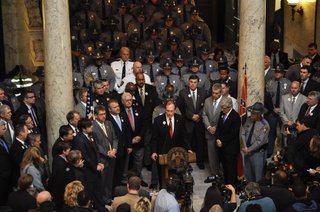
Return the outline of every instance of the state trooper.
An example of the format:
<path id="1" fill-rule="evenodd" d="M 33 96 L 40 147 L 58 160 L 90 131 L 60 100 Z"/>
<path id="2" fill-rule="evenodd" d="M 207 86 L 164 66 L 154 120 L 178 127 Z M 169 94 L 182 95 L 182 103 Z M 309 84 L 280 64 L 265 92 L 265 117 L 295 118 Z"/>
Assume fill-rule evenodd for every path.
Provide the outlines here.
<path id="1" fill-rule="evenodd" d="M 176 5 L 173 9 L 179 16 L 179 23 L 185 23 L 189 21 L 190 19 L 190 12 L 192 8 L 194 5 L 189 2 L 191 1 L 187 0 L 182 0 L 181 3 Z"/>
<path id="2" fill-rule="evenodd" d="M 179 16 L 173 9 L 174 5 L 175 7 L 175 2 L 171 0 L 163 0 L 161 3 L 163 4 L 160 6 L 158 6 L 159 9 L 153 13 L 151 20 L 152 24 L 164 25 L 165 18 L 164 20 L 163 18 L 166 14 L 170 13 L 174 20 L 177 21 L 178 21 Z M 177 26 L 181 24 L 182 23 L 175 23 Z"/>
<path id="3" fill-rule="evenodd" d="M 275 68 L 273 68 L 275 74 L 273 79 L 269 80 L 266 85 L 266 90 L 270 95 L 272 97 L 272 101 L 274 108 L 268 116 L 267 119 L 270 126 L 269 141 L 267 156 L 271 156 L 274 152 L 274 146 L 275 140 L 277 136 L 277 127 L 279 123 L 279 126 L 281 122 L 279 114 L 280 114 L 280 106 L 282 98 L 281 97 L 286 94 L 290 93 L 290 91 L 291 81 L 285 78 L 284 77 L 285 72 L 284 67 L 282 64 L 278 64 Z"/>
<path id="4" fill-rule="evenodd" d="M 108 65 L 112 65 L 111 64 L 115 59 L 113 57 L 113 48 L 112 48 L 110 43 L 105 43 L 103 48 L 102 49 L 104 56 L 103 62 Z"/>
<path id="5" fill-rule="evenodd" d="M 188 73 L 189 69 L 185 64 L 184 56 L 182 52 L 178 52 L 173 59 L 174 61 L 175 66 L 173 68 L 172 73 L 176 74 L 177 75 L 178 75 L 181 79 L 184 74 Z"/>
<path id="6" fill-rule="evenodd" d="M 189 72 L 185 74 L 182 76 L 182 80 L 184 84 L 184 86 L 188 86 L 189 81 L 189 77 L 192 75 L 196 75 L 200 78 L 199 79 L 198 87 L 203 89 L 206 90 L 207 94 L 209 92 L 211 85 L 211 84 L 206 74 L 199 72 L 199 68 L 201 64 L 201 61 L 197 58 L 193 58 L 190 62 L 189 66 L 190 66 Z"/>
<path id="7" fill-rule="evenodd" d="M 155 85 L 158 95 L 158 96 L 161 100 L 163 98 L 163 94 L 165 90 L 165 86 L 168 84 L 172 84 L 174 87 L 174 96 L 178 96 L 179 95 L 179 91 L 183 88 L 183 84 L 181 81 L 179 76 L 172 73 L 172 62 L 168 59 L 161 63 L 162 73 L 161 75 L 157 76 L 155 81 Z"/>
<path id="8" fill-rule="evenodd" d="M 199 11 L 196 7 L 192 7 L 190 11 L 190 21 L 186 23 L 181 25 L 181 28 L 185 33 L 189 27 L 193 25 L 196 25 L 201 31 L 201 32 L 198 37 L 201 40 L 205 41 L 207 44 L 207 45 L 211 47 L 212 45 L 211 39 L 212 39 L 210 30 L 208 26 L 199 16 Z"/>
<path id="9" fill-rule="evenodd" d="M 111 92 L 114 88 L 115 84 L 115 74 L 112 68 L 108 65 L 103 62 L 103 54 L 98 51 L 97 51 L 95 55 L 93 57 L 94 62 L 93 62 L 89 65 L 86 68 L 84 76 L 85 83 L 87 87 L 90 86 L 90 77 L 92 77 L 92 80 L 97 81 L 95 80 L 100 80 L 104 79 L 108 81 L 109 81 L 110 86 L 109 88 Z"/>
<path id="10" fill-rule="evenodd" d="M 190 59 L 193 57 L 198 57 L 196 56 L 200 54 L 198 52 L 200 48 L 201 47 L 206 45 L 208 44 L 204 41 L 199 39 L 200 34 L 201 36 L 202 31 L 199 27 L 193 24 L 186 30 L 186 35 L 187 39 L 182 42 L 181 45 L 185 50 L 186 56 L 186 57 Z"/>
<path id="11" fill-rule="evenodd" d="M 183 31 L 179 28 L 174 26 L 174 19 L 172 14 L 171 13 L 167 13 L 163 18 L 164 20 L 164 24 L 162 28 L 161 29 L 160 38 L 164 39 L 163 40 L 163 41 L 167 41 L 171 36 L 175 36 L 176 37 L 180 40 L 183 40 Z"/>
<path id="12" fill-rule="evenodd" d="M 229 65 L 226 56 L 218 54 L 218 56 L 217 57 L 215 53 L 215 58 L 214 62 L 218 63 L 217 64 L 217 67 L 214 67 L 212 72 L 210 74 L 210 78 L 212 81 L 216 81 L 216 80 L 220 79 L 220 75 L 219 70 L 221 68 L 227 68 L 229 69 L 229 73 L 228 75 L 229 79 L 235 82 L 238 80 L 237 70 L 233 69 L 234 68 L 229 68 Z"/>
<path id="13" fill-rule="evenodd" d="M 88 65 L 88 60 L 89 60 L 87 55 L 86 54 L 82 54 L 79 56 L 79 60 L 77 57 L 76 59 L 78 60 L 74 61 L 73 62 L 73 72 L 72 70 L 73 78 L 73 83 L 75 88 L 84 87 L 87 85 L 84 82 L 84 77 L 85 69 Z"/>
<path id="14" fill-rule="evenodd" d="M 117 14 L 113 15 L 119 20 L 119 22 L 117 26 L 118 31 L 122 33 L 124 37 L 127 37 L 128 29 L 129 22 L 133 19 L 132 15 L 127 12 L 128 5 L 126 1 L 124 0 L 122 0 L 118 2 L 118 5 Z"/>
<path id="15" fill-rule="evenodd" d="M 132 73 L 133 62 L 129 61 L 130 53 L 130 49 L 127 47 L 122 47 L 120 50 L 120 56 L 119 60 L 115 61 L 111 63 L 111 66 L 116 76 L 116 83 L 114 87 L 114 88 L 117 92 L 120 86 L 121 86 L 121 82 L 124 77 Z"/>
<path id="16" fill-rule="evenodd" d="M 152 49 L 148 49 L 146 52 L 146 61 L 143 65 L 143 69 L 144 73 L 145 73 L 150 77 L 151 83 L 154 83 L 157 76 L 161 74 L 161 70 L 160 65 L 156 60 L 158 56 L 158 54 Z"/>
<path id="17" fill-rule="evenodd" d="M 172 58 L 176 57 L 178 53 L 183 52 L 184 54 L 184 49 L 180 47 L 180 39 L 175 36 L 173 36 L 169 38 L 168 43 L 168 49 L 162 52 L 160 58 L 162 60 L 164 60 L 168 58 Z"/>
<path id="18" fill-rule="evenodd" d="M 252 182 L 250 181 L 258 182 L 264 175 L 264 167 L 266 160 L 266 150 L 268 143 L 269 125 L 267 121 L 263 118 L 263 114 L 267 112 L 262 103 L 260 102 L 256 102 L 256 103 L 247 109 L 251 114 L 250 118 L 247 119 L 245 123 L 242 127 L 241 134 L 243 145 L 242 152 L 244 153 L 245 173 L 245 177 L 247 181 Z"/>
<path id="19" fill-rule="evenodd" d="M 138 33 L 133 33 L 129 36 L 128 41 L 128 45 L 130 49 L 130 60 L 133 61 L 142 61 L 144 54 L 145 50 L 142 48 L 141 47 L 141 41 Z"/>
<path id="20" fill-rule="evenodd" d="M 142 48 L 147 49 L 154 49 L 152 50 L 159 53 L 162 52 L 165 47 L 165 42 L 160 39 L 159 36 L 161 31 L 159 27 L 155 24 L 154 24 L 147 27 L 146 32 L 147 38 L 142 44 Z"/>
<path id="21" fill-rule="evenodd" d="M 128 36 L 129 36 L 133 33 L 138 33 L 139 35 L 140 40 L 142 41 L 146 39 L 146 34 L 145 32 L 147 28 L 150 24 L 150 23 L 146 21 L 145 12 L 146 11 L 142 8 L 141 8 L 137 10 L 135 14 L 135 19 L 131 20 L 128 25 Z"/>
<path id="22" fill-rule="evenodd" d="M 210 75 L 210 78 L 212 81 L 212 84 L 224 82 L 228 83 L 230 87 L 230 95 L 235 98 L 237 98 L 237 81 L 233 81 L 230 76 L 230 70 L 228 66 L 226 65 L 218 65 L 218 72 L 219 78 L 215 80 L 212 80 L 212 78 L 211 78 L 213 74 L 217 74 L 214 72 L 213 71 Z"/>
<path id="23" fill-rule="evenodd" d="M 201 72 L 208 75 L 209 77 L 210 73 L 214 71 L 214 69 L 218 67 L 218 63 L 215 61 L 209 58 L 209 56 L 211 52 L 209 47 L 207 46 L 202 46 L 199 50 L 198 52 L 200 53 L 200 58 L 202 61 L 202 65 L 200 67 L 200 72 Z"/>

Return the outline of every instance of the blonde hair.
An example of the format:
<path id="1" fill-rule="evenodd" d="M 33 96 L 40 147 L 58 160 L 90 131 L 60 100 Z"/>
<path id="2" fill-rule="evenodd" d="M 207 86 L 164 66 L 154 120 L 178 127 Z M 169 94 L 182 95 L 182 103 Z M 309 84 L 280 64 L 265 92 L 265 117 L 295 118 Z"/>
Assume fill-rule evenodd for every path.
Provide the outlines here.
<path id="1" fill-rule="evenodd" d="M 75 207 L 78 206 L 77 197 L 79 192 L 84 190 L 84 187 L 80 181 L 76 180 L 71 182 L 65 187 L 64 198 L 65 204 L 71 207 Z"/>
<path id="2" fill-rule="evenodd" d="M 151 210 L 151 204 L 148 198 L 147 197 L 143 197 L 141 198 L 140 198 L 138 202 L 134 205 L 134 208 L 136 212 L 150 212 Z"/>
<path id="3" fill-rule="evenodd" d="M 40 158 L 41 158 L 40 150 L 36 147 L 29 147 L 24 154 L 23 158 L 20 164 L 20 167 L 23 169 L 29 164 L 36 162 L 34 163 L 39 163 L 41 162 Z"/>

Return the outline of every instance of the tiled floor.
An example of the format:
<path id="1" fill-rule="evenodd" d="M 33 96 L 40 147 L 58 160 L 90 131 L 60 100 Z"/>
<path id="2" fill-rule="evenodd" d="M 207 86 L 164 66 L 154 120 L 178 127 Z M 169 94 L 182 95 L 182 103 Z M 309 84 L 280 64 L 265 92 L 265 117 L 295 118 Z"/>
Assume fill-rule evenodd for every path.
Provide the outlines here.
<path id="1" fill-rule="evenodd" d="M 201 171 L 195 163 L 190 165 L 194 168 L 193 169 L 192 175 L 194 179 L 194 184 L 193 191 L 194 189 L 193 198 L 193 207 L 195 212 L 200 211 L 204 196 L 207 189 L 212 184 L 208 183 L 209 184 L 204 183 L 204 181 L 207 177 L 209 175 L 209 171 L 206 169 Z M 151 176 L 151 172 L 150 172 L 145 169 L 144 169 L 142 174 L 145 181 L 149 184 L 150 184 Z"/>

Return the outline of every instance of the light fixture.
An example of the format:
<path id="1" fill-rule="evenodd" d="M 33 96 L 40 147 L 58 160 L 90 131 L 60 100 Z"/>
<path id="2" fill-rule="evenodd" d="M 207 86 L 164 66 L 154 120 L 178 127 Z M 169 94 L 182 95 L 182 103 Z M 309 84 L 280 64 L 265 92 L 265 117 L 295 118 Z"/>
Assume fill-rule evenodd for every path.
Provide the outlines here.
<path id="1" fill-rule="evenodd" d="M 302 9 L 301 5 L 299 9 L 295 9 L 295 8 L 300 1 L 301 0 L 287 0 L 288 5 L 292 7 L 291 11 L 292 13 L 292 21 L 294 21 L 294 17 L 295 13 L 299 13 L 302 17 L 303 13 L 303 7 Z"/>

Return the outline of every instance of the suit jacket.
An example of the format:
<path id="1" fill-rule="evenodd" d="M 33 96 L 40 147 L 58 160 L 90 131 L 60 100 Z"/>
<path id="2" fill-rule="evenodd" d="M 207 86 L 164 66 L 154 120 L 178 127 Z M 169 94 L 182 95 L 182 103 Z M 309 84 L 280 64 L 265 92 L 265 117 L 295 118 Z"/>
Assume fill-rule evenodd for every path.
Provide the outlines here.
<path id="1" fill-rule="evenodd" d="M 184 120 L 181 115 L 175 114 L 174 115 L 174 130 L 172 138 L 170 136 L 169 126 L 168 126 L 165 113 L 155 118 L 152 136 L 152 143 L 151 145 L 152 153 L 162 154 L 166 154 L 171 148 L 176 147 L 183 147 L 188 150 L 190 149 L 190 145 L 187 140 L 185 134 L 185 127 Z"/>
<path id="2" fill-rule="evenodd" d="M 309 105 L 308 107 L 307 103 L 304 103 L 301 107 L 298 117 L 299 118 L 306 118 L 310 124 L 311 128 L 318 130 L 319 133 L 320 131 L 320 104 L 318 104 L 308 116 L 306 116 L 306 112 L 307 112 Z"/>
<path id="3" fill-rule="evenodd" d="M 11 193 L 8 198 L 8 204 L 12 210 L 13 211 L 28 211 L 31 209 L 35 209 L 37 206 L 36 199 L 27 192 L 29 191 L 18 190 L 16 191 Z"/>
<path id="4" fill-rule="evenodd" d="M 145 132 L 144 121 L 143 111 L 139 108 L 135 106 L 132 106 L 132 111 L 134 119 L 134 131 L 132 128 L 130 124 L 129 118 L 127 113 L 126 108 L 122 107 L 121 110 L 121 115 L 122 113 L 125 120 L 125 122 L 129 124 L 128 126 L 130 132 L 131 138 L 130 136 L 130 141 L 132 141 L 132 138 L 136 136 L 140 136 L 144 135 Z M 133 145 L 134 148 L 143 147 L 144 145 L 143 139 L 138 143 Z"/>
<path id="5" fill-rule="evenodd" d="M 200 120 L 202 117 L 202 115 L 204 104 L 206 97 L 206 92 L 204 89 L 198 88 L 197 89 L 196 108 L 194 107 L 193 102 L 192 95 L 189 88 L 184 88 L 186 89 L 181 90 L 179 94 L 182 104 L 182 114 L 184 114 L 186 129 L 189 133 L 193 131 L 195 124 L 199 123 L 202 124 L 202 120 L 198 122 L 194 122 L 192 119 L 193 114 L 197 114 L 200 116 Z"/>
<path id="6" fill-rule="evenodd" d="M 86 108 L 84 104 L 80 102 L 74 107 L 74 111 L 75 110 L 80 113 L 80 117 L 82 118 L 86 118 Z"/>
<path id="7" fill-rule="evenodd" d="M 274 72 L 271 68 L 271 65 L 268 69 L 268 70 L 264 78 L 265 78 L 265 86 L 269 80 L 274 79 L 274 75 L 275 77 Z"/>
<path id="8" fill-rule="evenodd" d="M 129 126 L 130 124 L 126 122 L 124 117 L 123 114 L 119 113 L 120 118 L 122 127 L 122 131 L 119 127 L 112 115 L 110 114 L 107 115 L 107 120 L 111 122 L 112 123 L 115 134 L 118 140 L 118 146 L 117 153 L 117 157 L 121 157 L 125 156 L 127 149 L 132 147 L 132 144 L 130 140 L 131 135 L 130 134 Z"/>
<path id="9" fill-rule="evenodd" d="M 303 91 L 301 89 L 300 92 L 301 93 L 306 96 L 308 96 L 308 93 L 311 91 L 319 91 L 320 84 L 314 80 L 310 78 L 309 79 Z"/>
<path id="10" fill-rule="evenodd" d="M 237 82 L 235 81 L 233 81 L 229 79 L 227 81 L 228 85 L 229 83 L 230 88 L 229 92 L 232 97 L 237 98 Z M 219 79 L 214 81 L 213 80 L 212 85 L 216 83 L 221 83 L 222 81 L 223 80 Z M 211 91 L 212 90 L 209 90 L 209 94 Z"/>
<path id="11" fill-rule="evenodd" d="M 219 119 L 221 110 L 220 105 L 220 103 L 223 97 L 222 96 L 220 101 L 217 106 L 216 104 L 215 111 L 213 108 L 213 99 L 212 97 L 208 97 L 205 101 L 204 106 L 202 117 L 204 125 L 205 125 L 206 133 L 205 135 L 206 139 L 214 139 L 214 135 L 210 134 L 208 130 L 207 131 L 208 127 L 216 127 L 218 124 Z"/>
<path id="12" fill-rule="evenodd" d="M 145 84 L 145 102 L 144 107 L 142 104 L 141 97 L 140 97 L 138 88 L 136 89 L 135 94 L 134 96 L 136 100 L 139 107 L 143 109 L 144 113 L 144 119 L 147 124 L 151 124 L 152 122 L 152 114 L 154 109 L 158 104 L 158 95 L 155 87 L 151 85 Z"/>
<path id="13" fill-rule="evenodd" d="M 312 60 L 312 64 L 310 65 L 312 65 L 318 61 L 320 61 L 320 55 L 318 54 L 316 54 L 314 58 Z"/>
<path id="14" fill-rule="evenodd" d="M 103 162 L 108 162 L 106 161 L 110 158 L 107 156 L 107 152 L 111 149 L 110 148 L 114 149 L 118 149 L 118 140 L 113 126 L 111 122 L 109 121 L 105 121 L 104 123 L 107 134 L 107 136 L 104 132 L 97 121 L 98 120 L 94 120 L 93 123 L 93 134 L 94 132 L 96 139 L 97 137 L 96 144 L 97 142 L 98 151 Z"/>
<path id="15" fill-rule="evenodd" d="M 94 181 L 99 177 L 99 173 L 96 168 L 97 168 L 97 165 L 100 161 L 98 149 L 96 142 L 96 140 L 93 134 L 93 141 L 89 140 L 86 135 L 82 132 L 81 132 L 79 133 L 78 133 L 75 139 L 73 149 L 80 150 L 82 154 L 82 157 L 85 162 L 84 163 L 83 171 L 87 178 L 88 183 Z"/>
<path id="16" fill-rule="evenodd" d="M 240 151 L 239 130 L 240 131 L 241 120 L 239 115 L 236 111 L 232 109 L 224 122 L 224 116 L 223 112 L 221 112 L 216 132 L 216 138 L 221 140 L 223 146 L 219 149 L 224 153 L 222 154 L 233 155 L 238 154 Z"/>
<path id="17" fill-rule="evenodd" d="M 295 121 L 298 117 L 299 112 L 302 105 L 305 103 L 307 99 L 304 95 L 300 94 L 297 96 L 294 104 L 292 103 L 292 99 L 293 97 L 291 93 L 285 95 L 284 96 L 283 94 L 280 106 L 280 117 L 283 124 L 288 124 L 286 123 L 290 120 Z"/>
<path id="18" fill-rule="evenodd" d="M 2 145 L 0 145 L 0 178 L 3 179 L 7 179 L 5 180 L 11 179 L 12 168 L 10 156 L 9 151 L 8 153 Z M 0 139 L 5 140 L 1 138 L 0 138 Z M 9 148 L 8 145 L 7 147 Z"/>
<path id="19" fill-rule="evenodd" d="M 19 117 L 24 114 L 32 116 L 31 115 L 31 113 L 28 108 L 26 104 L 22 103 L 18 109 L 13 113 L 12 119 L 15 125 L 16 123 L 17 125 L 18 119 Z M 34 111 L 37 117 L 36 117 L 38 122 L 39 126 L 38 126 L 41 131 L 41 128 L 44 124 L 42 117 L 38 110 L 36 106 L 34 104 L 33 109 Z"/>
<path id="20" fill-rule="evenodd" d="M 301 63 L 299 63 L 297 64 L 291 65 L 288 69 L 288 70 L 285 75 L 285 78 L 289 79 L 291 82 L 294 81 L 299 81 L 300 79 L 300 75 Z"/>
<path id="21" fill-rule="evenodd" d="M 13 142 L 13 140 L 9 130 L 7 126 L 7 130 L 5 131 L 4 138 L 7 143 L 10 148 Z M 11 120 L 7 123 L 10 124 L 13 130 L 14 131 L 14 130 L 13 124 Z M 13 135 L 14 133 L 13 131 Z M 14 138 L 14 134 L 13 136 Z"/>
<path id="22" fill-rule="evenodd" d="M 288 57 L 288 53 L 280 51 L 278 52 L 279 58 L 278 64 L 279 63 L 283 64 L 284 68 L 287 69 L 289 64 Z M 272 53 L 270 52 L 268 55 L 270 58 L 272 63 L 272 59 L 271 59 L 272 57 L 271 58 Z"/>
<path id="23" fill-rule="evenodd" d="M 24 154 L 27 148 L 26 144 L 25 146 L 16 139 L 15 139 L 11 147 L 10 151 L 10 155 L 12 163 L 12 174 L 13 182 L 14 186 L 15 186 L 20 176 L 20 164 L 22 160 Z"/>

